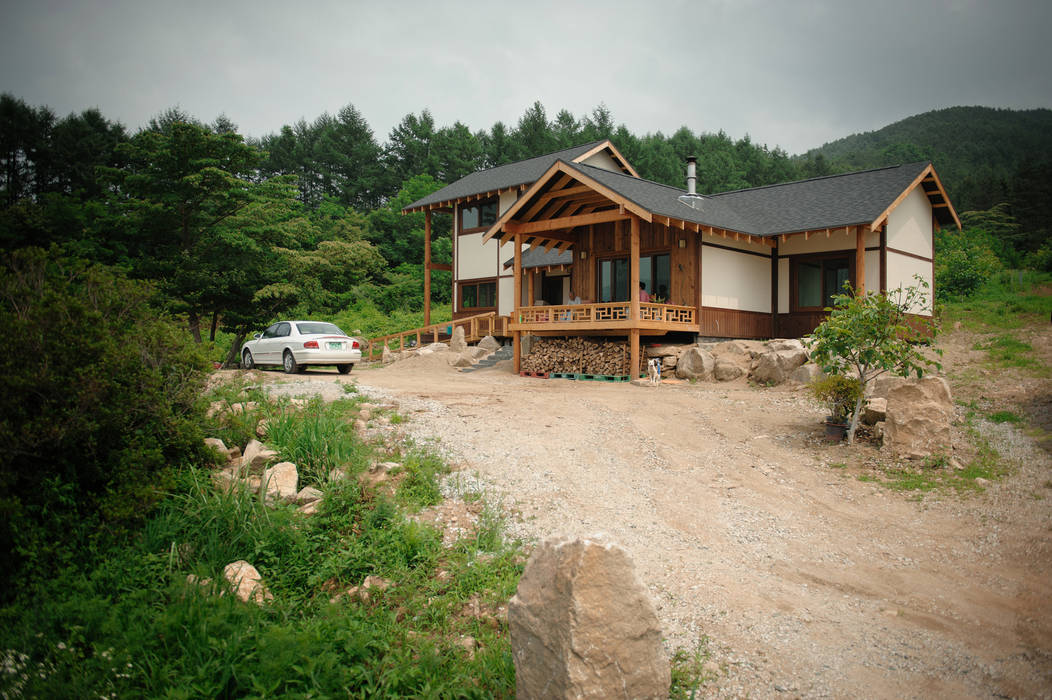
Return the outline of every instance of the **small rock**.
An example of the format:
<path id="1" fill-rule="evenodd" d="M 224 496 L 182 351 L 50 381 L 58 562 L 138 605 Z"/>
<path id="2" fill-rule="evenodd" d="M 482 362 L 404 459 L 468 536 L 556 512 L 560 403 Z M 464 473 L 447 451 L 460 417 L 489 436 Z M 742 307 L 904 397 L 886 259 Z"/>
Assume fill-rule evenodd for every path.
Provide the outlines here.
<path id="1" fill-rule="evenodd" d="M 974 478 L 974 483 L 979 486 L 985 487 L 991 483 L 987 479 L 980 477 Z"/>
<path id="2" fill-rule="evenodd" d="M 269 423 L 268 419 L 261 419 L 256 426 L 255 432 L 257 436 L 261 439 L 265 438 L 269 427 Z"/>
<path id="3" fill-rule="evenodd" d="M 273 596 L 263 585 L 260 574 L 256 568 L 246 561 L 240 560 L 224 566 L 223 576 L 233 588 L 236 596 L 244 602 L 255 602 L 258 606 L 267 601 L 273 600 Z"/>
<path id="4" fill-rule="evenodd" d="M 300 490 L 296 495 L 296 502 L 300 504 L 306 504 L 321 500 L 324 496 L 323 492 L 314 487 L 307 486 Z"/>
<path id="5" fill-rule="evenodd" d="M 282 462 L 265 470 L 261 481 L 265 486 L 265 499 L 269 504 L 279 501 L 294 502 L 297 496 L 298 476 L 296 465 L 290 462 Z"/>
<path id="6" fill-rule="evenodd" d="M 501 345 L 499 341 L 498 341 L 492 336 L 487 335 L 479 342 L 477 347 L 482 348 L 490 352 L 494 352 L 500 349 Z"/>
<path id="7" fill-rule="evenodd" d="M 256 473 L 260 473 L 268 463 L 276 459 L 278 455 L 275 451 L 265 446 L 257 440 L 252 440 L 246 447 L 241 459 L 241 467 L 243 472 Z"/>

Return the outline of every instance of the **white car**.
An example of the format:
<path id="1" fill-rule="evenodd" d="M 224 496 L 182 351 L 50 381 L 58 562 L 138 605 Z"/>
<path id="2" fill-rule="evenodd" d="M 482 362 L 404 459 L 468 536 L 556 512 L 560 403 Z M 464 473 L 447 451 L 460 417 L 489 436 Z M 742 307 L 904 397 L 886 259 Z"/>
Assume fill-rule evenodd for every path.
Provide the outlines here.
<path id="1" fill-rule="evenodd" d="M 282 366 L 286 373 L 293 374 L 310 365 L 334 365 L 341 374 L 349 373 L 362 356 L 360 341 L 346 335 L 342 330 L 332 323 L 311 321 L 280 321 L 273 324 L 261 333 L 255 333 L 254 339 L 245 343 L 241 352 L 241 368 L 248 369 L 265 365 Z"/>

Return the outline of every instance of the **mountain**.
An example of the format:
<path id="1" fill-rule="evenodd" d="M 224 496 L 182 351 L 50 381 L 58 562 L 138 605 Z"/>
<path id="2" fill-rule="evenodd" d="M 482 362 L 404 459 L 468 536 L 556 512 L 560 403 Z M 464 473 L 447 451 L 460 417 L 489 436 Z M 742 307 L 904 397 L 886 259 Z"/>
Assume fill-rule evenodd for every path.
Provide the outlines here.
<path id="1" fill-rule="evenodd" d="M 1013 200 L 1036 179 L 1046 181 L 1052 168 L 1052 109 L 1015 110 L 984 107 L 953 107 L 916 115 L 871 132 L 856 134 L 831 142 L 797 157 L 797 163 L 807 173 L 819 174 L 871 168 L 930 159 L 934 164 L 958 211 L 986 209 L 1000 202 Z"/>

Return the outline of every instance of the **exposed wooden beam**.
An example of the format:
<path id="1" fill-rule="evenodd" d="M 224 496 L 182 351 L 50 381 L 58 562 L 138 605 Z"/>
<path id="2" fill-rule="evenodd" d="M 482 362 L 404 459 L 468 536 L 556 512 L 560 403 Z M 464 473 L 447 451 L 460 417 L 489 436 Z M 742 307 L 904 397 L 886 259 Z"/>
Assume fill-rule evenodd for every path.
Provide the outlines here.
<path id="1" fill-rule="evenodd" d="M 629 217 L 618 211 L 606 211 L 560 218 L 526 222 L 506 221 L 504 227 L 506 231 L 513 234 L 526 234 L 574 228 L 578 226 L 622 220 Z"/>

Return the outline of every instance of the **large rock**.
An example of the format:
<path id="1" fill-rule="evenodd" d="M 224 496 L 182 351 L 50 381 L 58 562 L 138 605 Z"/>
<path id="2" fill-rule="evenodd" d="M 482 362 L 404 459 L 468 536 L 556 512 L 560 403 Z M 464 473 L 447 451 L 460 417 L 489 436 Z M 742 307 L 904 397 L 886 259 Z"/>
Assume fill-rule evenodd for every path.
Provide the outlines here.
<path id="1" fill-rule="evenodd" d="M 472 350 L 465 349 L 463 352 L 451 355 L 448 359 L 449 364 L 456 368 L 472 367 L 475 363 L 475 359 Z"/>
<path id="2" fill-rule="evenodd" d="M 869 398 L 864 406 L 861 418 L 862 422 L 866 425 L 872 426 L 879 422 L 886 420 L 887 410 L 887 399 L 881 398 Z"/>
<path id="3" fill-rule="evenodd" d="M 481 346 L 477 346 L 465 351 L 465 354 L 469 354 L 474 360 L 479 360 L 489 356 L 493 351 L 487 349 Z"/>
<path id="4" fill-rule="evenodd" d="M 465 333 L 462 326 L 456 326 L 453 331 L 449 346 L 450 350 L 455 353 L 463 353 L 467 348 L 467 344 L 465 338 Z"/>
<path id="5" fill-rule="evenodd" d="M 266 465 L 277 458 L 277 453 L 256 440 L 251 440 L 246 447 L 241 458 L 241 469 L 243 473 L 253 473 L 257 474 L 262 472 Z"/>
<path id="6" fill-rule="evenodd" d="M 381 362 L 384 364 L 389 364 L 395 361 L 394 355 L 389 348 L 385 345 L 382 351 Z"/>
<path id="7" fill-rule="evenodd" d="M 787 350 L 793 350 L 806 351 L 802 342 L 798 339 L 776 339 L 774 340 L 768 341 L 766 345 L 769 351 L 773 351 L 775 352 Z"/>
<path id="8" fill-rule="evenodd" d="M 789 380 L 795 382 L 802 384 L 809 384 L 814 381 L 824 378 L 826 376 L 823 370 L 817 364 L 808 362 L 802 365 L 794 370 L 789 376 Z"/>
<path id="9" fill-rule="evenodd" d="M 665 344 L 646 345 L 645 354 L 647 358 L 667 357 L 672 356 L 679 358 L 690 346 Z"/>
<path id="10" fill-rule="evenodd" d="M 494 352 L 500 349 L 501 345 L 499 341 L 498 341 L 492 336 L 487 335 L 479 342 L 477 347 L 482 348 L 490 352 Z"/>
<path id="11" fill-rule="evenodd" d="M 582 539 L 554 536 L 543 541 L 530 557 L 507 611 L 516 673 L 516 695 L 520 700 L 560 698 L 668 698 L 670 684 L 670 667 L 661 642 L 661 632 L 654 607 L 625 550 L 602 538 Z"/>
<path id="12" fill-rule="evenodd" d="M 721 357 L 736 356 L 749 360 L 769 351 L 765 344 L 759 341 L 739 340 L 734 340 L 717 343 L 712 346 L 711 352 L 717 358 Z"/>
<path id="13" fill-rule="evenodd" d="M 735 380 L 745 375 L 747 371 L 740 363 L 734 360 L 723 357 L 718 357 L 715 361 L 713 372 L 713 378 L 718 381 L 722 382 Z"/>
<path id="14" fill-rule="evenodd" d="M 885 374 L 878 377 L 870 382 L 867 387 L 867 395 L 874 398 L 882 398 L 887 399 L 891 390 L 910 383 L 909 379 L 898 376 Z"/>
<path id="15" fill-rule="evenodd" d="M 269 503 L 284 501 L 291 502 L 296 500 L 298 485 L 298 472 L 295 464 L 288 462 L 282 462 L 265 470 L 261 481 L 265 488 L 265 500 Z"/>
<path id="16" fill-rule="evenodd" d="M 807 353 L 801 348 L 793 348 L 767 352 L 758 357 L 751 376 L 756 382 L 772 385 L 776 385 L 784 383 L 796 369 L 805 364 L 807 360 Z"/>
<path id="17" fill-rule="evenodd" d="M 247 561 L 240 560 L 227 565 L 224 569 L 223 574 L 237 597 L 244 602 L 254 602 L 259 605 L 274 598 L 263 584 L 258 570 Z"/>
<path id="18" fill-rule="evenodd" d="M 954 416 L 954 408 L 948 383 L 942 377 L 928 377 L 917 381 L 906 383 L 892 389 L 888 392 L 884 438 L 884 445 L 894 453 L 913 458 L 918 458 L 949 450 L 951 446 L 951 433 L 950 426 Z"/>
<path id="19" fill-rule="evenodd" d="M 685 379 L 691 379 L 706 380 L 711 379 L 715 364 L 713 356 L 708 352 L 696 347 L 691 347 L 680 356 L 676 365 L 676 376 Z"/>

